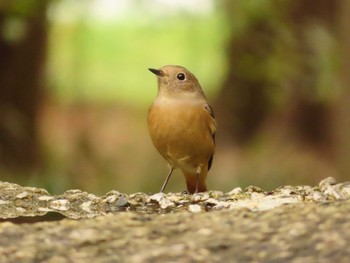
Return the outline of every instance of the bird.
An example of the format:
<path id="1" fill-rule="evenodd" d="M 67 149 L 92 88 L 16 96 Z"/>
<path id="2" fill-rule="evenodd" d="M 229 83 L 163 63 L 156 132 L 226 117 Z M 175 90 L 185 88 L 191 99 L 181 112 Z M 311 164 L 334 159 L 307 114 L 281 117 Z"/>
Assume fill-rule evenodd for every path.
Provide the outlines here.
<path id="1" fill-rule="evenodd" d="M 217 126 L 213 110 L 208 103 L 205 95 L 195 75 L 182 66 L 174 65 L 167 65 L 158 69 L 150 68 L 148 69 L 156 75 L 158 82 L 158 92 L 156 97 L 148 111 L 147 121 L 149 134 L 154 145 L 160 154 L 170 165 L 170 170 L 161 188 L 160 193 L 164 191 L 172 174 L 175 169 L 180 169 L 186 178 L 187 191 L 192 194 L 207 191 L 206 176 L 212 165 L 215 148 L 215 135 Z"/>

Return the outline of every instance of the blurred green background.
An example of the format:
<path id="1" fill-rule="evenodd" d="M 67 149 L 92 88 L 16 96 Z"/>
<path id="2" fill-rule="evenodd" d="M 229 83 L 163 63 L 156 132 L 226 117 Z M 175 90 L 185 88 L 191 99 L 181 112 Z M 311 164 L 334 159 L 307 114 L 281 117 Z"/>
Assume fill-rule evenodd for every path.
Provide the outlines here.
<path id="1" fill-rule="evenodd" d="M 75 187 L 101 195 L 112 189 L 125 192 L 158 192 L 168 171 L 167 164 L 156 151 L 148 136 L 146 121 L 148 107 L 156 96 L 157 86 L 156 79 L 147 69 L 170 64 L 183 65 L 197 76 L 216 114 L 218 125 L 216 156 L 208 178 L 208 188 L 226 191 L 238 186 L 257 185 L 268 190 L 284 184 L 315 184 L 324 177 L 333 176 L 340 181 L 349 179 L 350 165 L 350 64 L 350 25 L 347 20 L 350 13 L 350 1 L 314 0 L 219 0 L 184 0 L 178 1 L 150 0 L 1 0 L 0 8 L 0 180 L 42 187 L 56 194 Z M 181 173 L 176 172 L 168 186 L 167 191 L 181 191 L 186 188 Z"/>

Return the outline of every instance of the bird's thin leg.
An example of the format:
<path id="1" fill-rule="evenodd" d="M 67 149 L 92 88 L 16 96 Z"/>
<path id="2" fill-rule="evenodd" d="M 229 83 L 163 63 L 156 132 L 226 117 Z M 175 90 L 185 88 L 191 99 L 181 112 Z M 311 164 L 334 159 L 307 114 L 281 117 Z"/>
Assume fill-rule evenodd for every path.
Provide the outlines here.
<path id="1" fill-rule="evenodd" d="M 170 178 L 174 169 L 172 166 L 171 168 L 168 175 L 167 174 L 166 180 L 165 180 L 161 189 L 160 192 L 163 193 Z"/>
<path id="2" fill-rule="evenodd" d="M 201 166 L 199 166 L 196 172 L 196 176 L 195 174 L 196 178 L 196 184 L 195 193 L 198 193 L 199 181 L 199 179 L 201 171 Z"/>

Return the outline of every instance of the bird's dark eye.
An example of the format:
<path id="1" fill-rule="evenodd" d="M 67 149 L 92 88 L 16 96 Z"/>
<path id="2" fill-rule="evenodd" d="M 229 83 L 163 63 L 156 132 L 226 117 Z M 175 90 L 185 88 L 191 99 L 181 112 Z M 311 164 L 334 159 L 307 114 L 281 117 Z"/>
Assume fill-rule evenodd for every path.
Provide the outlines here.
<path id="1" fill-rule="evenodd" d="M 182 80 L 180 81 L 185 80 L 185 74 L 184 73 L 180 73 L 178 74 L 177 75 L 177 79 Z"/>

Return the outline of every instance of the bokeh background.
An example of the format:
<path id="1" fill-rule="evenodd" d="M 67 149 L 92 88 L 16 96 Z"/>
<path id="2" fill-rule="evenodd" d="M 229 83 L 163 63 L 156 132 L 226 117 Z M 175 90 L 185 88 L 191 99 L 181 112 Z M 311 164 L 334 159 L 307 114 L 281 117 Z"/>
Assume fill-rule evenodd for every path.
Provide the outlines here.
<path id="1" fill-rule="evenodd" d="M 128 0 L 0 0 L 0 180 L 45 188 L 56 194 L 75 187 L 100 195 L 112 189 L 127 193 L 159 191 L 168 170 L 167 164 L 155 150 L 148 136 L 146 121 L 148 107 L 156 96 L 157 87 L 156 78 L 146 69 L 160 67 L 167 64 L 183 65 L 197 76 L 216 114 L 218 125 L 217 148 L 213 166 L 208 178 L 209 188 L 225 191 L 253 184 L 268 190 L 284 184 L 315 184 L 324 177 L 333 176 L 339 181 L 350 179 L 350 1 L 316 0 Z M 181 191 L 186 188 L 181 173 L 176 172 L 168 186 L 167 191 Z"/>

